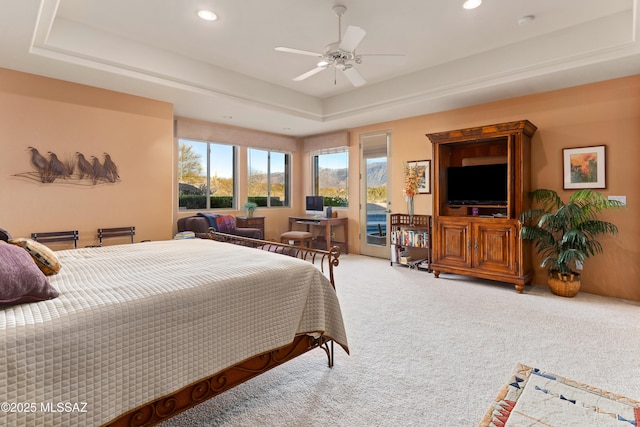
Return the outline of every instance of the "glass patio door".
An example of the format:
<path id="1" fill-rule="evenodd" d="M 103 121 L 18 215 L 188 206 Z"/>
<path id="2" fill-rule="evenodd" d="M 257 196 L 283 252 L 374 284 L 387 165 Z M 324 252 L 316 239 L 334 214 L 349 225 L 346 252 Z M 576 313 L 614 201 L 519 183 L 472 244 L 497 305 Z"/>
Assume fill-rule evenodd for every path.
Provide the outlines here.
<path id="1" fill-rule="evenodd" d="M 387 159 L 390 140 L 390 132 L 382 132 L 362 135 L 360 140 L 361 164 L 360 225 L 360 254 L 384 258 L 389 258 L 389 246 L 387 234 L 390 202 L 387 189 L 387 176 L 389 176 L 389 167 Z"/>

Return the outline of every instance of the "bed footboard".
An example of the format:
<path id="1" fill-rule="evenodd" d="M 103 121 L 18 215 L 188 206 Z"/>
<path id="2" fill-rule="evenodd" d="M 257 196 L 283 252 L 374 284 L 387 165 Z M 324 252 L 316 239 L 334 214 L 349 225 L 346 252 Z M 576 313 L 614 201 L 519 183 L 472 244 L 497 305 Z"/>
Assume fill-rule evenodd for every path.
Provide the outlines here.
<path id="1" fill-rule="evenodd" d="M 291 344 L 254 357 L 224 370 L 216 374 L 192 384 L 170 395 L 156 400 L 120 416 L 111 422 L 104 425 L 104 427 L 122 427 L 152 426 L 178 414 L 206 400 L 216 396 L 242 383 L 313 349 L 320 347 L 327 351 L 328 341 L 324 336 L 316 338 L 306 335 L 296 336 Z"/>
<path id="2" fill-rule="evenodd" d="M 333 268 L 339 265 L 340 248 L 336 246 L 331 247 L 328 251 L 308 248 L 301 246 L 295 246 L 282 243 L 256 239 L 217 232 L 211 227 L 206 235 L 208 239 L 269 251 L 302 259 L 310 262 L 319 267 L 322 272 L 328 271 L 328 276 L 332 286 L 335 290 L 335 285 L 333 272 Z"/>

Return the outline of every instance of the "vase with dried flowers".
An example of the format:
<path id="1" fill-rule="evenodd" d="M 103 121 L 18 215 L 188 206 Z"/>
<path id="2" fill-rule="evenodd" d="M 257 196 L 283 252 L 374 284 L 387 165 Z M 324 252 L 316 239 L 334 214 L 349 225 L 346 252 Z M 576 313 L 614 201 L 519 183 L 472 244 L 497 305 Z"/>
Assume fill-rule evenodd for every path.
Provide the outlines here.
<path id="1" fill-rule="evenodd" d="M 410 224 L 413 224 L 414 210 L 414 202 L 413 197 L 417 194 L 418 188 L 418 180 L 417 165 L 413 165 L 404 161 L 404 184 L 405 184 L 403 192 L 407 202 L 407 207 L 409 216 L 409 220 Z"/>

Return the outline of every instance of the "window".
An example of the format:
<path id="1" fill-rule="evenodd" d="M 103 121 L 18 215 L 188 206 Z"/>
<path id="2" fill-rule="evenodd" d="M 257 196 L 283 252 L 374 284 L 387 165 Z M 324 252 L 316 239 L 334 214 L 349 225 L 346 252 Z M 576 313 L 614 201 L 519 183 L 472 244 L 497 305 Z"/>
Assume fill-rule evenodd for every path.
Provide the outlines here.
<path id="1" fill-rule="evenodd" d="M 290 206 L 290 154 L 284 153 L 250 148 L 247 153 L 248 157 L 248 200 L 262 207 Z"/>
<path id="2" fill-rule="evenodd" d="M 179 209 L 200 209 L 233 208 L 235 204 L 235 180 L 236 150 L 234 146 L 215 143 L 180 139 L 178 150 Z"/>
<path id="3" fill-rule="evenodd" d="M 344 207 L 348 206 L 348 147 L 342 147 L 329 150 L 324 150 L 312 153 L 313 189 L 315 195 L 324 196 L 324 206 L 337 206 Z"/>

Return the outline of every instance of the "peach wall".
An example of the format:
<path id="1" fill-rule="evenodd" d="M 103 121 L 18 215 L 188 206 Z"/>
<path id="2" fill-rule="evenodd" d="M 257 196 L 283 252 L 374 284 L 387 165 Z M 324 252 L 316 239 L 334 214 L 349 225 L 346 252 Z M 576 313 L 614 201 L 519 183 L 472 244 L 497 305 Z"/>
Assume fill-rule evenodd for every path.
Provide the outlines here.
<path id="1" fill-rule="evenodd" d="M 393 212 L 407 212 L 402 200 L 402 161 L 433 157 L 431 144 L 424 135 L 429 133 L 503 122 L 527 119 L 539 128 L 532 141 L 532 188 L 553 188 L 566 200 L 572 192 L 563 190 L 562 177 L 562 148 L 598 145 L 607 145 L 607 189 L 601 191 L 606 195 L 627 195 L 627 209 L 605 213 L 602 217 L 613 222 L 620 228 L 619 237 L 602 237 L 604 253 L 588 260 L 583 271 L 582 290 L 586 292 L 640 301 L 640 196 L 640 169 L 637 165 L 640 151 L 640 75 L 629 77 L 449 111 L 363 127 L 351 130 L 351 155 L 358 156 L 357 146 L 360 134 L 389 128 L 393 133 L 391 156 Z M 416 197 L 416 213 L 432 214 L 432 199 L 429 194 Z M 534 284 L 546 284 L 546 273 L 537 267 Z M 350 201 L 357 200 L 359 195 L 354 190 L 350 195 Z M 357 219 L 358 213 L 354 206 L 349 216 Z M 356 242 L 357 234 L 353 231 L 352 241 Z M 354 181 L 356 174 L 350 174 Z"/>
<path id="2" fill-rule="evenodd" d="M 0 69 L 0 213 L 0 226 L 21 237 L 32 232 L 72 228 L 80 230 L 82 246 L 96 243 L 95 231 L 98 227 L 133 225 L 137 228 L 136 240 L 172 238 L 176 220 L 175 149 L 172 109 L 170 104 L 22 73 Z M 640 79 L 640 75 L 604 82 L 358 128 L 350 130 L 350 171 L 359 170 L 359 137 L 363 133 L 385 130 L 393 132 L 390 152 L 392 205 L 395 212 L 406 212 L 402 191 L 402 161 L 431 158 L 431 144 L 424 135 L 428 133 L 527 118 L 538 127 L 532 150 L 533 188 L 555 188 L 566 198 L 570 193 L 562 190 L 562 148 L 605 144 L 607 148 L 607 195 L 627 195 L 628 208 L 623 211 L 606 213 L 605 217 L 620 226 L 618 238 L 603 238 L 605 253 L 590 260 L 585 265 L 582 291 L 640 301 L 640 209 L 638 205 L 640 170 L 636 165 L 640 155 Z M 27 146 L 34 146 L 44 153 L 52 151 L 66 158 L 77 151 L 100 157 L 107 151 L 120 167 L 121 182 L 94 186 L 67 184 L 43 184 L 12 175 L 32 170 Z M 267 238 L 277 238 L 285 228 L 287 215 L 302 211 L 301 201 L 310 184 L 310 160 L 299 144 L 293 158 L 293 208 L 257 211 L 267 216 Z M 359 173 L 350 173 L 350 207 L 338 214 L 349 216 L 350 252 L 358 253 Z M 432 213 L 430 194 L 416 197 L 416 213 Z M 545 273 L 538 269 L 534 283 L 545 284 Z"/>
<path id="3" fill-rule="evenodd" d="M 29 236 L 31 232 L 40 232 L 73 229 L 79 230 L 81 247 L 97 243 L 96 229 L 100 227 L 136 226 L 136 242 L 145 239 L 157 240 L 171 238 L 172 234 L 173 144 L 173 112 L 170 104 L 8 70 L 0 68 L 0 201 L 0 227 L 7 229 L 15 236 Z M 78 185 L 77 180 L 66 183 L 42 183 L 13 175 L 36 170 L 31 166 L 29 146 L 36 147 L 44 156 L 50 150 L 63 159 L 72 158 L 76 151 L 102 159 L 104 152 L 109 153 L 119 169 L 121 182 L 91 186 Z"/>

